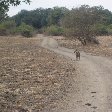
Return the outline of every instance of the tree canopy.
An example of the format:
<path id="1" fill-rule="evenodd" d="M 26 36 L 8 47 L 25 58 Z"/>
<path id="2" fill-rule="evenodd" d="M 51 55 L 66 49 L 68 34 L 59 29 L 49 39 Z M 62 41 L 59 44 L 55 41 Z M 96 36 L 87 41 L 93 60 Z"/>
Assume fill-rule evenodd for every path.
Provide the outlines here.
<path id="1" fill-rule="evenodd" d="M 45 9 L 41 8 L 36 8 L 38 9 L 30 11 L 24 10 L 23 10 L 16 15 L 12 17 L 16 22 L 18 26 L 19 25 L 23 22 L 27 24 L 31 25 L 36 28 L 41 28 L 47 26 L 56 25 L 60 26 L 61 19 L 63 18 L 65 14 L 68 9 L 67 9 L 63 7 L 53 7 L 55 8 L 50 9 L 52 8 Z"/>
<path id="2" fill-rule="evenodd" d="M 112 24 L 112 13 L 110 11 L 106 10 L 101 6 L 97 6 L 91 7 L 87 5 L 82 5 L 82 6 L 78 8 L 74 8 L 69 12 L 70 13 L 66 15 L 63 20 L 63 24 L 62 24 L 65 29 L 70 30 L 69 36 L 76 37 L 84 44 L 86 44 L 86 41 L 94 41 L 94 37 L 100 33 L 97 28 L 99 25 L 100 23 L 102 26 L 100 28 L 100 29 L 104 35 L 105 34 L 108 32 L 104 30 L 106 29 L 101 29 L 101 28 L 103 25 L 107 26 L 108 24 Z"/>
<path id="3" fill-rule="evenodd" d="M 3 10 L 8 10 L 10 5 L 16 6 L 21 4 L 21 2 L 30 3 L 30 0 L 1 0 L 0 3 L 0 11 Z"/>
<path id="4" fill-rule="evenodd" d="M 12 5 L 12 6 L 16 6 L 21 4 L 21 2 L 30 3 L 32 1 L 28 0 L 0 0 L 0 21 L 1 23 L 3 19 L 4 20 L 7 16 L 7 11 L 9 10 L 9 6 Z"/>
<path id="5" fill-rule="evenodd" d="M 88 5 L 83 5 L 77 8 L 74 8 L 70 10 L 65 7 L 61 7 L 47 8 L 46 9 L 42 8 L 38 8 L 34 10 L 29 11 L 25 10 L 21 10 L 19 13 L 12 17 L 10 17 L 10 20 L 12 20 L 16 23 L 16 27 L 22 26 L 20 25 L 24 23 L 27 25 L 34 27 L 35 30 L 38 30 L 35 32 L 39 32 L 51 35 L 62 35 L 79 39 L 83 44 L 84 41 L 89 42 L 94 41 L 95 37 L 98 35 L 112 35 L 112 12 L 106 9 L 105 9 L 101 6 L 95 6 L 91 7 Z M 6 17 L 5 13 L 2 13 L 2 11 L 0 11 L 0 19 L 2 19 Z M 28 3 L 29 3 L 29 1 L 25 1 Z"/>

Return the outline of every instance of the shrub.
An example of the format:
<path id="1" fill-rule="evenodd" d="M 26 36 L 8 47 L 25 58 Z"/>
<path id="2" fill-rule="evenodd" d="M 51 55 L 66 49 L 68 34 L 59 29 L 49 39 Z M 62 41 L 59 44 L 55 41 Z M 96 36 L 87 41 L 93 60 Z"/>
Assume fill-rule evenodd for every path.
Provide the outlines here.
<path id="1" fill-rule="evenodd" d="M 64 28 L 63 35 L 63 36 L 68 37 L 74 37 L 75 36 L 74 33 L 74 29 L 70 28 Z"/>
<path id="2" fill-rule="evenodd" d="M 11 33 L 16 27 L 16 23 L 12 20 L 7 20 L 9 21 L 5 21 L 0 24 L 0 35 L 3 35 L 1 36 L 6 35 L 11 34 Z"/>
<path id="3" fill-rule="evenodd" d="M 0 36 L 3 36 L 7 34 L 7 32 L 5 28 L 1 23 L 0 26 Z"/>
<path id="4" fill-rule="evenodd" d="M 108 33 L 107 26 L 106 26 L 102 24 L 99 24 L 95 25 L 95 30 L 98 36 L 99 35 L 108 35 Z"/>
<path id="5" fill-rule="evenodd" d="M 45 32 L 47 35 L 58 36 L 63 34 L 63 29 L 60 27 L 52 25 L 52 26 L 46 28 Z"/>
<path id="6" fill-rule="evenodd" d="M 109 27 L 108 28 L 112 29 L 112 24 L 111 24 L 107 26 Z"/>
<path id="7" fill-rule="evenodd" d="M 108 29 L 110 28 L 106 29 L 108 30 L 108 35 L 112 35 L 112 29 Z"/>
<path id="8" fill-rule="evenodd" d="M 112 35 L 112 24 L 111 24 L 107 26 L 108 34 L 108 35 Z"/>
<path id="9" fill-rule="evenodd" d="M 28 38 L 33 36 L 33 31 L 34 31 L 32 26 L 27 25 L 24 23 L 23 23 L 17 28 L 17 32 L 18 32 L 23 36 Z"/>

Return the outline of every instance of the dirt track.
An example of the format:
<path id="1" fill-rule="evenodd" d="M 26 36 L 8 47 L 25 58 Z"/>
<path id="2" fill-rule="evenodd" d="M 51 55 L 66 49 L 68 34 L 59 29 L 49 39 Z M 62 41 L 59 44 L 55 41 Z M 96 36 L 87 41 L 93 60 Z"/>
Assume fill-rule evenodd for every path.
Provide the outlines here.
<path id="1" fill-rule="evenodd" d="M 48 42 L 44 47 L 57 53 L 65 56 L 68 60 L 71 59 L 72 59 L 74 63 L 77 63 L 77 77 L 74 77 L 73 90 L 68 96 L 68 104 L 65 109 L 66 110 L 60 110 L 60 112 L 112 112 L 112 73 L 112 60 L 108 58 L 97 56 L 91 56 L 90 54 L 86 54 L 83 52 L 81 52 L 81 60 L 79 61 L 75 61 L 75 57 L 73 53 L 73 49 L 69 49 L 55 46 L 52 47 L 51 44 L 49 48 L 49 41 L 45 41 Z M 50 43 L 52 43 L 51 41 Z M 59 110 L 57 111 L 59 112 Z"/>

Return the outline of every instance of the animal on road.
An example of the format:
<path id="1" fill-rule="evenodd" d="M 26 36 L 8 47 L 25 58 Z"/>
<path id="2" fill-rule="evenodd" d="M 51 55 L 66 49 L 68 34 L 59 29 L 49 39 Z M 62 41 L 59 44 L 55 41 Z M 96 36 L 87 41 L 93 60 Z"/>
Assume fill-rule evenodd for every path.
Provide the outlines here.
<path id="1" fill-rule="evenodd" d="M 77 49 L 73 52 L 76 53 L 76 60 L 80 60 L 80 54 L 79 49 L 78 51 Z"/>

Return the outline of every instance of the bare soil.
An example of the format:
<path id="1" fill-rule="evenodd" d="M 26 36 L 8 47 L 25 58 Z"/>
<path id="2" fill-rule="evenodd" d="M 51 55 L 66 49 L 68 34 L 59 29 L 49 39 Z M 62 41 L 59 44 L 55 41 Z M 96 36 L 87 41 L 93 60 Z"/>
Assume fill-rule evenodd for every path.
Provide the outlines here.
<path id="1" fill-rule="evenodd" d="M 52 48 L 49 45 L 49 43 L 46 44 L 49 46 L 46 46 L 44 47 L 52 51 L 53 51 L 58 54 L 65 56 L 68 61 L 72 60 L 72 64 L 73 63 L 77 65 L 76 71 L 77 73 L 76 77 L 74 74 L 72 85 L 72 89 L 71 93 L 68 94 L 66 98 L 68 101 L 66 106 L 64 105 L 63 104 L 64 108 L 62 109 L 59 110 L 61 111 L 55 111 L 58 112 L 112 112 L 112 73 L 112 59 L 106 57 L 98 56 L 93 56 L 82 51 L 81 52 L 81 59 L 80 61 L 76 61 L 74 54 L 74 49 L 70 49 L 58 46 L 60 47 L 56 48 Z M 49 42 L 48 40 L 47 42 Z"/>
<path id="2" fill-rule="evenodd" d="M 57 109 L 58 109 L 59 104 L 65 102 L 65 98 L 64 98 L 71 88 L 72 84 L 73 75 L 76 75 L 75 71 L 75 66 L 69 62 L 62 56 L 55 53 L 44 48 L 40 47 L 41 39 L 39 38 L 31 38 L 11 37 L 0 37 L 0 112 L 41 112 L 39 111 L 46 112 L 52 112 Z"/>
<path id="3" fill-rule="evenodd" d="M 48 42 L 42 46 L 42 48 L 40 44 L 44 38 L 43 36 L 40 38 L 33 38 L 29 39 L 23 38 L 7 38 L 1 37 L 0 40 L 0 82 L 0 106 L 1 112 L 112 112 L 112 70 L 112 59 L 108 57 L 101 57 L 106 55 L 112 57 L 111 50 L 111 40 L 108 41 L 108 45 L 105 45 L 105 38 L 104 41 L 100 37 L 100 45 L 98 46 L 88 45 L 87 48 L 83 46 L 76 40 L 67 40 L 61 36 L 57 39 L 60 45 L 65 47 L 58 46 L 53 39 L 49 39 L 45 42 Z M 81 51 L 81 60 L 76 62 L 75 57 L 73 52 L 77 46 Z M 92 56 L 94 55 L 101 55 L 99 56 Z M 71 47 L 73 49 L 67 49 Z M 84 51 L 89 52 L 85 53 Z"/>

